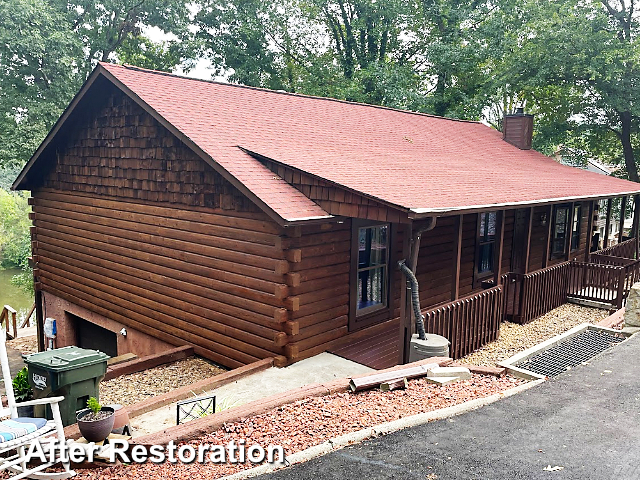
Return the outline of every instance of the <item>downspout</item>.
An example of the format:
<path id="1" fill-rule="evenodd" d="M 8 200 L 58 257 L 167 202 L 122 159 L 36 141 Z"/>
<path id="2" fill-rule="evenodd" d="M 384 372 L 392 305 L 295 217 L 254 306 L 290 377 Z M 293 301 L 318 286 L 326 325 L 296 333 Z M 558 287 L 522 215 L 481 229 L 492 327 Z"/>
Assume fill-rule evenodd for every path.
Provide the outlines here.
<path id="1" fill-rule="evenodd" d="M 427 223 L 413 233 L 411 241 L 410 263 L 408 268 L 405 258 L 398 262 L 398 267 L 407 277 L 411 287 L 412 307 L 415 319 L 416 331 L 420 340 L 426 340 L 426 334 L 424 324 L 424 318 L 421 313 L 419 294 L 419 285 L 415 275 L 420 245 L 421 235 L 426 232 L 432 230 L 436 225 L 436 217 L 430 217 Z"/>

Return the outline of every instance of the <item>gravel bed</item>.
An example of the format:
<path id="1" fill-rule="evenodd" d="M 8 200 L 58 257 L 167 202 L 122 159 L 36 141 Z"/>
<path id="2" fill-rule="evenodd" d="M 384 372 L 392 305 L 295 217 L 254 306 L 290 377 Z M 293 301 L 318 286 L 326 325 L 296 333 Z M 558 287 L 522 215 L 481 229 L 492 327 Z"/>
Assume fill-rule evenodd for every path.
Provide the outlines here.
<path id="1" fill-rule="evenodd" d="M 383 392 L 377 389 L 358 393 L 340 393 L 322 397 L 308 398 L 276 408 L 267 413 L 243 419 L 238 422 L 227 424 L 222 428 L 189 444 L 195 445 L 204 444 L 226 445 L 230 440 L 245 441 L 247 445 L 258 444 L 266 448 L 270 444 L 283 446 L 287 455 L 303 450 L 337 436 L 408 416 L 447 407 L 477 398 L 492 395 L 522 384 L 524 380 L 509 376 L 499 378 L 474 374 L 471 379 L 444 386 L 427 383 L 424 379 L 410 380 L 408 389 Z M 175 464 L 165 463 L 160 465 L 149 463 L 116 466 L 103 469 L 81 471 L 76 479 L 95 479 L 114 480 L 122 478 L 135 479 L 213 479 L 255 466 L 251 463 L 239 464 Z"/>
<path id="2" fill-rule="evenodd" d="M 485 366 L 494 366 L 501 361 L 557 335 L 561 334 L 580 324 L 587 322 L 594 324 L 609 316 L 608 310 L 591 308 L 568 303 L 551 311 L 537 319 L 525 325 L 520 325 L 509 322 L 503 322 L 500 329 L 500 336 L 498 340 L 489 344 L 458 361 L 462 363 Z"/>
<path id="3" fill-rule="evenodd" d="M 34 334 L 33 336 L 22 337 L 12 340 L 7 340 L 6 345 L 25 354 L 37 353 L 38 349 L 37 344 L 37 338 Z"/>
<path id="4" fill-rule="evenodd" d="M 100 401 L 104 404 L 114 404 L 131 405 L 154 396 L 171 391 L 177 388 L 192 384 L 199 381 L 228 371 L 199 357 L 192 357 L 169 364 L 156 367 L 140 372 L 125 375 L 100 383 Z"/>

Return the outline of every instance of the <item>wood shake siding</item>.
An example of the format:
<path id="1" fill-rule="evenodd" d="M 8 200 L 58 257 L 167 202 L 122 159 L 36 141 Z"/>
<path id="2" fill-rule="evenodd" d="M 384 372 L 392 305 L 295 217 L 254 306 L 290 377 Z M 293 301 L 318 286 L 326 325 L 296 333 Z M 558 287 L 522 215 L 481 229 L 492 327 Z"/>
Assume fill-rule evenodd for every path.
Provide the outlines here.
<path id="1" fill-rule="evenodd" d="M 33 191 L 34 251 L 37 262 L 36 275 L 43 290 L 105 317 L 152 335 L 173 345 L 193 344 L 198 354 L 229 367 L 235 367 L 266 357 L 283 355 L 287 337 L 289 310 L 296 307 L 296 300 L 290 297 L 290 261 L 299 261 L 299 251 L 287 249 L 285 231 L 149 116 L 121 95 L 113 95 L 104 109 L 69 141 L 68 147 L 61 150 L 56 168 L 46 176 L 45 187 Z"/>

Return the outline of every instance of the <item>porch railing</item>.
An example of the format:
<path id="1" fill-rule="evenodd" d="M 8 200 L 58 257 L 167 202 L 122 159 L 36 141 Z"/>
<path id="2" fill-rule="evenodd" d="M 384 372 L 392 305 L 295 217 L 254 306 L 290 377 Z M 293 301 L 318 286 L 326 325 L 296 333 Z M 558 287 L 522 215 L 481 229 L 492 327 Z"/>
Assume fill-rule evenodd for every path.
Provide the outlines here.
<path id="1" fill-rule="evenodd" d="M 595 252 L 596 254 L 633 259 L 635 258 L 636 242 L 636 238 L 630 239 L 603 249 L 599 251 Z"/>
<path id="2" fill-rule="evenodd" d="M 503 315 L 502 286 L 497 286 L 478 293 L 423 312 L 425 319 L 425 328 L 427 332 L 444 336 L 451 342 L 450 349 L 450 356 L 455 359 L 460 358 L 497 339 L 499 334 L 499 327 Z"/>
<path id="3" fill-rule="evenodd" d="M 500 277 L 504 286 L 504 304 L 503 308 L 505 319 L 521 324 L 525 324 L 555 308 L 567 302 L 568 271 L 570 267 L 570 261 L 527 274 L 508 273 Z"/>
<path id="4" fill-rule="evenodd" d="M 626 266 L 617 265 L 613 263 L 590 263 L 571 261 L 568 296 L 574 298 L 610 304 L 617 309 L 621 308 L 625 296 L 624 287 L 626 283 Z"/>

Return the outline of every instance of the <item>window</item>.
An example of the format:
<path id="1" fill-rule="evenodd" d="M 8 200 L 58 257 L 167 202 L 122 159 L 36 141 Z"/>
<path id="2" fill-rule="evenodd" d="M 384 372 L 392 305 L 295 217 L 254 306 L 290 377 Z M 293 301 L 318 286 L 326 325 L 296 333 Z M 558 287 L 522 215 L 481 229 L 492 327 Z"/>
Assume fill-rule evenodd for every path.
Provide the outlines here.
<path id="1" fill-rule="evenodd" d="M 375 311 L 387 306 L 388 298 L 389 231 L 389 225 L 378 225 L 358 228 L 358 250 L 356 315 L 360 315 Z"/>
<path id="2" fill-rule="evenodd" d="M 478 214 L 477 248 L 476 251 L 476 274 L 479 279 L 492 275 L 494 272 L 495 244 L 497 225 L 497 212 L 486 212 Z"/>
<path id="3" fill-rule="evenodd" d="M 582 214 L 581 209 L 581 205 L 577 204 L 574 208 L 574 212 L 572 225 L 571 244 L 571 251 L 574 251 L 578 249 L 580 245 L 581 221 Z"/>
<path id="4" fill-rule="evenodd" d="M 561 205 L 555 207 L 553 225 L 553 230 L 551 255 L 555 257 L 559 257 L 566 254 L 567 242 L 567 235 L 569 234 L 570 222 L 570 205 Z"/>

